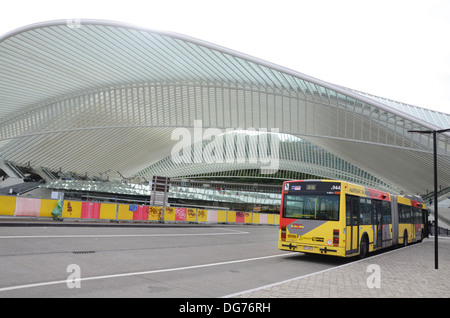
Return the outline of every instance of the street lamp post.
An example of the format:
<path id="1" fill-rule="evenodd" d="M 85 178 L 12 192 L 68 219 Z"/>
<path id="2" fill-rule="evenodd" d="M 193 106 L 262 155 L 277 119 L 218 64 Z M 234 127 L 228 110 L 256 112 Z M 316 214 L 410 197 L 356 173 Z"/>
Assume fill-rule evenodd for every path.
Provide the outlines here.
<path id="1" fill-rule="evenodd" d="M 434 178 L 434 200 L 435 222 L 435 269 L 438 269 L 438 197 L 437 193 L 438 193 L 437 170 L 437 134 L 450 131 L 450 129 L 443 129 L 441 130 L 409 130 L 408 132 L 412 133 L 429 134 L 433 134 L 433 144 Z"/>

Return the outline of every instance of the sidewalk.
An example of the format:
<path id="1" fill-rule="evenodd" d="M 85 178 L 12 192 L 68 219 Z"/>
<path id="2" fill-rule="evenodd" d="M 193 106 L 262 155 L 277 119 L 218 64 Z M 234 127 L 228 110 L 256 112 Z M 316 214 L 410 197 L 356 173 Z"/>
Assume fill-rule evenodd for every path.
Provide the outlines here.
<path id="1" fill-rule="evenodd" d="M 396 249 L 324 271 L 300 277 L 277 284 L 267 286 L 240 294 L 232 297 L 247 298 L 305 298 L 312 297 L 319 298 L 323 297 L 332 298 L 430 298 L 450 298 L 450 239 L 442 237 L 438 238 L 439 248 L 439 269 L 435 270 L 434 257 L 434 236 L 421 242 L 404 248 Z M 379 279 L 379 288 L 376 288 L 377 272 Z M 378 272 L 373 270 L 378 268 Z"/>

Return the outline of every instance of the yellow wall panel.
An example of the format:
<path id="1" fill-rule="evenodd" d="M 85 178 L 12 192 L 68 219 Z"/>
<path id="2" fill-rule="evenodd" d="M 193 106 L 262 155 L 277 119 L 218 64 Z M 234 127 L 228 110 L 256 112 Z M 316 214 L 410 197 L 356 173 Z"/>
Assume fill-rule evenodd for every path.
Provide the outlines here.
<path id="1" fill-rule="evenodd" d="M 39 216 L 42 217 L 53 217 L 53 215 L 51 213 L 57 205 L 58 201 L 59 200 L 41 199 L 40 211 Z"/>
<path id="2" fill-rule="evenodd" d="M 252 223 L 257 224 L 259 224 L 260 220 L 260 214 L 258 213 L 254 213 L 253 212 Z"/>
<path id="3" fill-rule="evenodd" d="M 197 221 L 197 209 L 192 208 L 188 208 L 186 212 L 186 221 L 190 221 L 193 222 Z"/>
<path id="4" fill-rule="evenodd" d="M 279 224 L 280 222 L 280 215 L 278 214 L 277 213 L 274 217 L 274 224 Z"/>
<path id="5" fill-rule="evenodd" d="M 201 209 L 197 209 L 197 222 L 206 222 L 207 220 L 207 216 L 208 210 Z"/>
<path id="6" fill-rule="evenodd" d="M 2 196 L 0 196 L 0 215 L 9 215 L 13 216 L 15 211 L 16 201 L 16 197 Z"/>
<path id="7" fill-rule="evenodd" d="M 65 200 L 64 203 L 63 209 L 63 213 L 62 217 L 65 218 L 81 218 L 81 214 L 82 202 L 76 201 Z"/>
<path id="8" fill-rule="evenodd" d="M 236 221 L 236 211 L 228 211 L 227 215 L 226 222 L 233 223 L 237 222 Z"/>
<path id="9" fill-rule="evenodd" d="M 176 209 L 171 207 L 165 207 L 164 216 L 164 221 L 175 221 L 175 213 Z"/>
<path id="10" fill-rule="evenodd" d="M 117 204 L 102 203 L 100 209 L 100 219 L 104 219 L 115 220 L 116 218 L 117 208 Z"/>
<path id="11" fill-rule="evenodd" d="M 225 210 L 219 210 L 217 213 L 217 222 L 227 222 L 227 211 Z"/>
<path id="12" fill-rule="evenodd" d="M 119 204 L 117 220 L 133 220 L 133 212 L 129 210 L 129 205 Z"/>
<path id="13" fill-rule="evenodd" d="M 162 207 L 156 207 L 150 206 L 149 209 L 149 220 L 157 221 L 161 221 L 162 219 Z"/>

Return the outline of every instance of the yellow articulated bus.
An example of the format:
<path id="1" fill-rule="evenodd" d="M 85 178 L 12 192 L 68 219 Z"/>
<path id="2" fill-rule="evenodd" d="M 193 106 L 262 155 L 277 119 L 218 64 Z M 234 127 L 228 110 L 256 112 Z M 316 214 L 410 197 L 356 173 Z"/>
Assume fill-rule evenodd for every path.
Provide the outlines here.
<path id="1" fill-rule="evenodd" d="M 420 241 L 429 234 L 426 228 L 428 213 L 422 199 L 416 196 L 400 196 L 341 181 L 331 180 L 301 180 L 284 182 L 283 187 L 280 215 L 279 240 L 278 248 L 282 250 L 331 255 L 345 257 L 359 256 L 365 258 L 370 252 L 397 245 L 404 245 Z"/>

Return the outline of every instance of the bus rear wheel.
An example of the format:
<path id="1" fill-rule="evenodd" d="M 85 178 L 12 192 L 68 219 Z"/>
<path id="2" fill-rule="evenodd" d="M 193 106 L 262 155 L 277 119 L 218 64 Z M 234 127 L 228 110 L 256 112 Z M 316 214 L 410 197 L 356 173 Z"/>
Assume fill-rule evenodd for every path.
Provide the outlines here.
<path id="1" fill-rule="evenodd" d="M 406 230 L 404 232 L 403 242 L 403 246 L 406 247 L 408 244 L 408 234 Z"/>
<path id="2" fill-rule="evenodd" d="M 369 245 L 368 238 L 365 236 L 363 236 L 361 240 L 360 249 L 360 256 L 359 254 L 360 259 L 366 258 L 368 256 L 369 252 Z"/>

